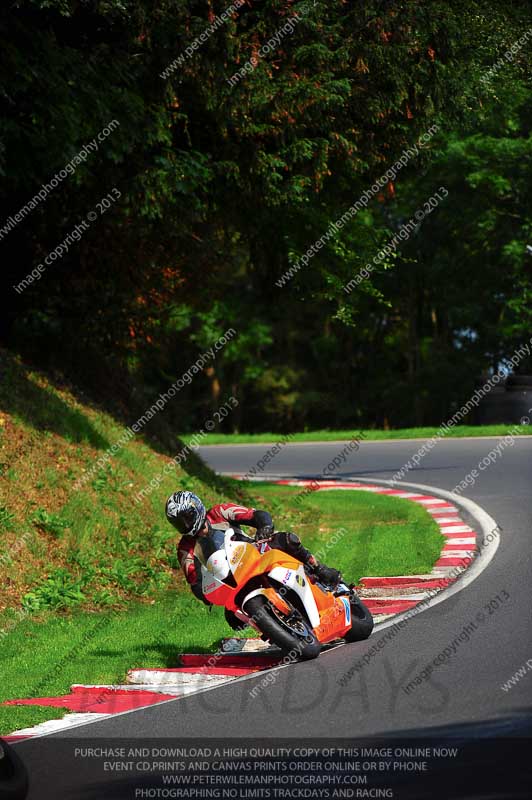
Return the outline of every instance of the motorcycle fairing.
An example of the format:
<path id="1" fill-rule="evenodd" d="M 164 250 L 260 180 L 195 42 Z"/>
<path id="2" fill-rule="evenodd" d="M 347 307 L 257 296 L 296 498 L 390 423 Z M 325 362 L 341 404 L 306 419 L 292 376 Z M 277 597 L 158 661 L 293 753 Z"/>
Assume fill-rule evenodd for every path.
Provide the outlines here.
<path id="1" fill-rule="evenodd" d="M 283 598 L 281 587 L 285 586 L 298 595 L 308 617 L 308 621 L 321 643 L 342 637 L 351 628 L 351 610 L 348 598 L 336 597 L 316 583 L 311 583 L 301 562 L 280 550 L 272 549 L 263 554 L 251 542 L 231 540 L 235 530 L 229 528 L 224 531 L 217 531 L 209 545 L 197 543 L 195 553 L 201 562 L 202 591 L 212 604 L 224 606 L 234 612 L 241 611 L 245 614 L 245 605 L 254 596 L 263 595 L 282 613 L 289 614 L 292 608 Z M 235 605 L 235 598 L 249 582 L 261 575 L 271 579 L 275 586 L 255 586 Z M 254 628 L 253 620 L 249 618 Z"/>
<path id="2" fill-rule="evenodd" d="M 280 566 L 276 566 L 267 573 L 272 579 L 294 591 L 300 598 L 306 611 L 310 623 L 313 629 L 320 625 L 320 616 L 316 602 L 307 577 L 302 564 L 296 569 L 287 569 Z"/>

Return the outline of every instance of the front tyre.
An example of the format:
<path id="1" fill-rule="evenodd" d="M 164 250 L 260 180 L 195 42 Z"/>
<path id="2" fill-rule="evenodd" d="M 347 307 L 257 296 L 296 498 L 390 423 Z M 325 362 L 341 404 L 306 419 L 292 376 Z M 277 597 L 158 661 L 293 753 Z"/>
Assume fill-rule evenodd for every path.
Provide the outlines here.
<path id="1" fill-rule="evenodd" d="M 344 637 L 345 641 L 349 643 L 365 640 L 371 635 L 374 625 L 373 617 L 371 613 L 358 596 L 355 595 L 350 598 L 352 623 L 351 629 Z"/>
<path id="2" fill-rule="evenodd" d="M 317 657 L 321 649 L 319 642 L 311 629 L 297 612 L 287 617 L 273 607 L 267 598 L 260 594 L 248 600 L 245 606 L 245 613 L 252 618 L 259 629 L 271 642 L 279 647 L 285 655 L 293 655 L 293 659 L 309 660 Z"/>

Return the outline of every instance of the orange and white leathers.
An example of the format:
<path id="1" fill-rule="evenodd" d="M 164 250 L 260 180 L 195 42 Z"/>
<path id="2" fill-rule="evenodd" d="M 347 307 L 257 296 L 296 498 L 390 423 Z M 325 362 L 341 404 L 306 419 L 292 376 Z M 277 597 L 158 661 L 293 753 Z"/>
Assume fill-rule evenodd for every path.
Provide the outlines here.
<path id="1" fill-rule="evenodd" d="M 232 540 L 234 530 L 230 528 L 224 532 L 223 548 L 214 551 L 206 561 L 200 543 L 196 544 L 195 553 L 201 564 L 203 594 L 212 604 L 224 607 L 240 616 L 245 615 L 253 626 L 257 627 L 245 612 L 246 601 L 255 596 L 262 595 L 283 614 L 288 614 L 294 609 L 282 598 L 282 585 L 294 591 L 302 601 L 310 625 L 318 641 L 323 644 L 342 638 L 351 628 L 351 607 L 347 596 L 336 597 L 333 593 L 310 581 L 301 562 L 281 550 L 271 549 L 262 554 L 253 543 Z M 235 599 L 252 579 L 260 576 L 264 576 L 264 583 L 257 588 L 255 580 L 248 593 L 244 592 L 239 605 L 235 604 Z M 268 577 L 281 586 L 269 586 Z M 231 575 L 234 580 L 232 586 L 226 581 Z"/>

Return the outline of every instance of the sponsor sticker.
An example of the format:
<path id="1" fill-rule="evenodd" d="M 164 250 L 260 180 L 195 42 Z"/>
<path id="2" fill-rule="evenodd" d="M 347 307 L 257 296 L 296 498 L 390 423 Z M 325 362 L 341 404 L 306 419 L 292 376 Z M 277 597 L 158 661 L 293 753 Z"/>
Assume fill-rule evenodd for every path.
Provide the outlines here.
<path id="1" fill-rule="evenodd" d="M 344 597 L 340 598 L 344 605 L 345 611 L 345 621 L 346 625 L 351 623 L 351 606 L 348 598 Z"/>
<path id="2" fill-rule="evenodd" d="M 306 581 L 305 580 L 301 575 L 297 574 L 296 575 L 296 579 L 295 577 L 296 582 L 299 586 L 303 587 L 306 585 Z"/>
<path id="3" fill-rule="evenodd" d="M 282 583 L 285 584 L 289 581 L 292 575 L 292 570 L 287 570 L 287 571 L 283 579 L 282 578 Z"/>
<path id="4" fill-rule="evenodd" d="M 242 546 L 238 546 L 240 547 L 235 548 L 232 556 L 231 557 L 230 562 L 233 566 L 238 562 L 241 557 L 242 553 Z"/>

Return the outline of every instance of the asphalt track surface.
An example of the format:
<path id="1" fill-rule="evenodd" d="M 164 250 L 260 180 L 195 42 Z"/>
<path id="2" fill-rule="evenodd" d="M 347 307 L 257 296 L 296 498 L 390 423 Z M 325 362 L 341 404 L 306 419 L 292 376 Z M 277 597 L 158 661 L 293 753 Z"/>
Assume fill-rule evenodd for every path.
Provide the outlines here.
<path id="1" fill-rule="evenodd" d="M 404 729 L 422 729 L 460 722 L 483 721 L 501 713 L 532 707 L 532 672 L 506 693 L 500 688 L 532 655 L 532 438 L 515 439 L 488 469 L 480 470 L 478 480 L 464 494 L 485 509 L 503 529 L 500 545 L 492 562 L 476 581 L 453 597 L 413 618 L 344 688 L 337 683 L 345 673 L 371 646 L 372 641 L 345 646 L 321 656 L 317 661 L 288 667 L 279 672 L 276 683 L 251 700 L 249 691 L 259 678 L 147 712 L 146 723 L 152 720 L 154 734 L 165 717 L 173 725 L 184 719 L 187 734 L 235 735 L 346 736 L 394 732 Z M 485 439 L 444 439 L 404 479 L 451 491 L 501 440 Z M 358 477 L 388 479 L 407 462 L 423 443 L 418 440 L 363 443 L 333 475 L 338 478 Z M 320 475 L 342 448 L 339 443 L 309 444 L 286 445 L 268 466 L 271 473 L 298 476 Z M 254 446 L 204 447 L 199 452 L 216 471 L 244 473 L 259 461 L 269 447 L 263 444 Z M 464 627 L 480 612 L 486 613 L 486 622 L 458 647 L 455 655 L 414 691 L 406 695 L 402 688 L 463 631 Z M 505 591 L 510 595 L 491 616 L 485 606 Z M 116 730 L 126 720 L 115 719 Z"/>
<path id="2" fill-rule="evenodd" d="M 447 726 L 459 727 L 461 723 L 481 723 L 480 730 L 505 715 L 532 709 L 532 670 L 507 693 L 500 688 L 532 655 L 532 492 L 532 437 L 523 437 L 504 449 L 493 465 L 481 471 L 475 484 L 462 494 L 482 506 L 502 528 L 501 542 L 493 560 L 475 581 L 445 601 L 418 614 L 342 686 L 340 680 L 380 637 L 377 631 L 367 642 L 341 646 L 323 654 L 315 661 L 286 666 L 277 672 L 275 683 L 264 686 L 254 698 L 249 692 L 265 678 L 259 675 L 195 695 L 62 732 L 57 739 L 161 737 L 298 737 L 346 737 L 399 734 L 412 730 L 423 736 Z M 411 470 L 404 480 L 450 490 L 502 440 L 498 439 L 445 439 L 423 458 L 418 468 Z M 388 479 L 422 446 L 422 439 L 384 442 L 364 442 L 333 475 L 338 478 Z M 341 443 L 287 444 L 261 475 L 318 476 L 343 447 Z M 201 448 L 201 454 L 212 467 L 221 472 L 245 473 L 268 451 L 268 444 Z M 469 641 L 461 641 L 454 654 L 408 695 L 403 688 L 482 612 L 486 619 L 471 635 Z M 22 755 L 31 742 L 21 742 L 16 749 Z M 489 602 L 498 596 L 503 599 L 495 611 Z"/>

